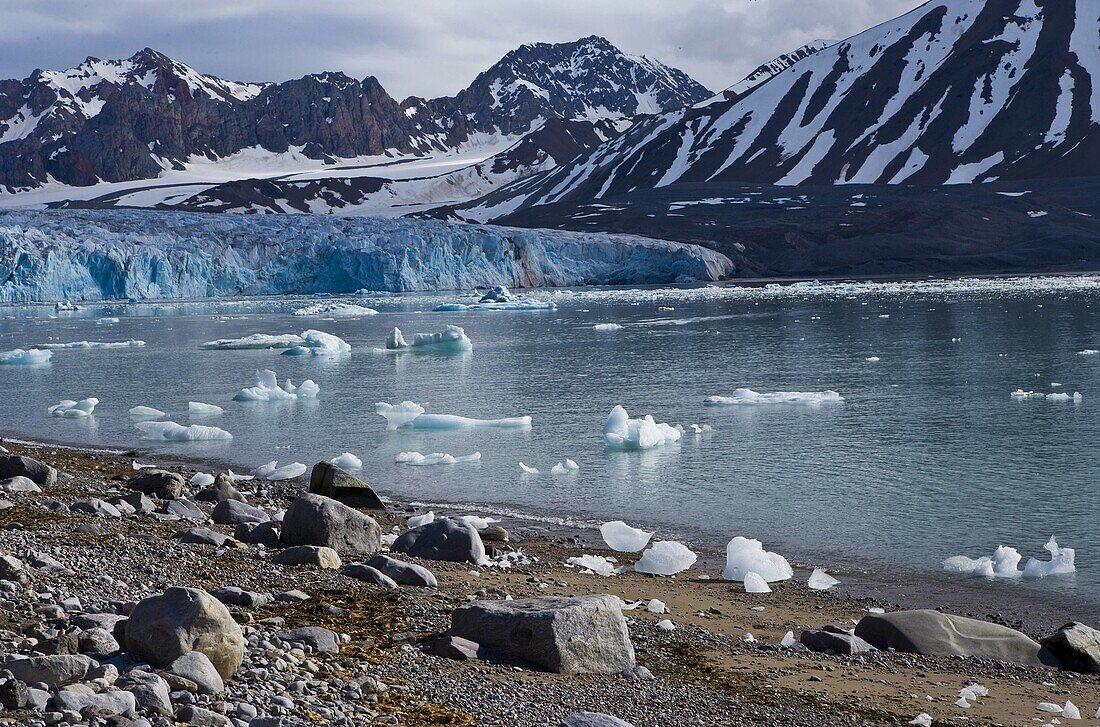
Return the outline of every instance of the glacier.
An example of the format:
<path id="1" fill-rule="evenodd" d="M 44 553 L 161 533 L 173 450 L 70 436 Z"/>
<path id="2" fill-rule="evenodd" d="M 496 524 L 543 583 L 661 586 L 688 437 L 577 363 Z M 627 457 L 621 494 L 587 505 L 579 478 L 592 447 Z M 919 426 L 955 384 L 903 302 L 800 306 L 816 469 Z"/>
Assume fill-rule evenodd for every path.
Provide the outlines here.
<path id="1" fill-rule="evenodd" d="M 392 291 L 464 290 L 502 285 L 525 288 L 678 283 L 719 280 L 734 273 L 734 264 L 722 254 L 698 246 L 628 235 L 523 229 L 426 220 L 309 216 L 225 216 L 141 210 L 17 210 L 0 212 L 0 302 L 87 301 L 118 299 L 150 300 L 286 294 L 352 293 L 359 290 Z"/>

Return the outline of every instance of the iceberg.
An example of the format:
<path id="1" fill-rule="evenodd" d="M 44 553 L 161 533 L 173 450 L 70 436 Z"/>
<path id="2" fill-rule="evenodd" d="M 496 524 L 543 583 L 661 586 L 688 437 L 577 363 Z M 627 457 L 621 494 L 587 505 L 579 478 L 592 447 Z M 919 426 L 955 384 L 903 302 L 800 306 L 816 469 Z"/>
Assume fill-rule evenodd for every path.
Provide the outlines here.
<path id="1" fill-rule="evenodd" d="M 461 464 L 465 462 L 476 462 L 481 459 L 481 452 L 457 456 L 440 452 L 434 452 L 430 454 L 422 454 L 418 452 L 401 452 L 392 460 L 398 464 L 405 464 L 417 467 L 428 467 L 439 464 Z"/>
<path id="2" fill-rule="evenodd" d="M 351 346 L 337 336 L 316 330 L 306 330 L 301 335 L 302 343 L 300 347 L 307 348 L 312 355 L 342 355 L 351 352 Z"/>
<path id="3" fill-rule="evenodd" d="M 524 474 L 535 475 L 540 474 L 540 470 L 537 468 L 529 466 L 521 461 L 518 463 L 519 467 Z"/>
<path id="4" fill-rule="evenodd" d="M 190 478 L 189 483 L 197 487 L 206 487 L 212 485 L 215 481 L 215 477 L 208 473 L 198 472 Z"/>
<path id="5" fill-rule="evenodd" d="M 46 350 L 31 349 L 27 350 L 21 349 L 15 349 L 7 352 L 0 352 L 0 365 L 9 365 L 32 366 L 44 365 L 49 363 L 52 356 L 52 351 Z"/>
<path id="6" fill-rule="evenodd" d="M 612 549 L 619 552 L 630 553 L 639 551 L 646 547 L 654 533 L 634 528 L 621 521 L 610 521 L 602 524 L 600 529 L 604 542 Z"/>
<path id="7" fill-rule="evenodd" d="M 420 333 L 416 334 L 411 341 L 405 339 L 400 329 L 395 327 L 386 341 L 384 350 L 388 352 L 415 351 L 458 352 L 464 352 L 472 349 L 472 343 L 462 327 L 447 325 L 442 332 L 432 334 Z"/>
<path id="8" fill-rule="evenodd" d="M 174 422 L 147 421 L 136 423 L 136 427 L 143 432 L 145 439 L 165 441 L 192 441 L 225 440 L 232 439 L 232 435 L 228 431 L 215 427 L 196 425 L 183 426 Z"/>
<path id="9" fill-rule="evenodd" d="M 478 301 L 482 303 L 497 302 L 509 302 L 513 300 L 513 296 L 507 287 L 503 285 L 497 285 L 490 288 Z"/>
<path id="10" fill-rule="evenodd" d="M 1069 574 L 1075 572 L 1075 550 L 1071 548 L 1065 548 L 1059 547 L 1053 534 L 1044 548 L 1052 555 L 1049 561 L 1041 561 L 1030 557 L 1023 570 L 1023 578 L 1040 578 L 1055 575 Z"/>
<path id="11" fill-rule="evenodd" d="M 641 559 L 633 566 L 637 572 L 658 575 L 670 576 L 690 568 L 698 559 L 697 555 L 680 542 L 674 541 L 657 541 L 643 553 Z"/>
<path id="12" fill-rule="evenodd" d="M 650 414 L 643 418 L 631 419 L 626 410 L 618 404 L 609 415 L 603 431 L 604 435 L 605 448 L 623 450 L 642 450 L 678 441 L 682 438 L 682 431 L 665 423 L 657 423 Z"/>
<path id="13" fill-rule="evenodd" d="M 328 461 L 333 465 L 346 471 L 361 469 L 363 464 L 362 460 L 352 453 L 346 452 Z"/>
<path id="14" fill-rule="evenodd" d="M 736 536 L 728 542 L 726 551 L 727 559 L 722 578 L 731 581 L 743 581 L 750 572 L 755 573 L 769 582 L 788 580 L 793 577 L 793 570 L 787 560 L 779 554 L 765 551 L 759 540 Z"/>
<path id="15" fill-rule="evenodd" d="M 280 387 L 277 382 L 277 374 L 270 370 L 257 370 L 256 375 L 257 385 L 240 390 L 233 398 L 234 401 L 246 402 L 261 401 L 267 402 L 285 400 L 296 400 L 300 398 L 315 398 L 320 390 L 315 383 L 310 380 L 304 381 L 300 386 L 296 387 L 288 380 L 285 387 Z"/>
<path id="16" fill-rule="evenodd" d="M 304 345 L 301 336 L 294 334 L 273 335 L 259 333 L 234 339 L 219 339 L 201 344 L 200 348 L 210 350 L 258 350 L 291 348 Z"/>
<path id="17" fill-rule="evenodd" d="M 434 511 L 430 511 L 422 515 L 410 517 L 407 521 L 407 526 L 409 529 L 413 529 L 432 523 L 435 519 L 435 515 Z"/>
<path id="18" fill-rule="evenodd" d="M 165 417 L 166 413 L 160 410 L 151 407 L 143 406 L 136 406 L 129 409 L 129 415 L 135 419 L 157 419 Z"/>
<path id="19" fill-rule="evenodd" d="M 120 319 L 116 317 L 103 317 L 96 320 L 96 325 L 103 326 L 111 325 L 119 323 Z"/>
<path id="20" fill-rule="evenodd" d="M 827 574 L 823 568 L 815 568 L 811 574 L 807 582 L 807 586 L 812 590 L 828 590 L 840 583 L 837 579 Z"/>
<path id="21" fill-rule="evenodd" d="M 221 407 L 200 402 L 188 401 L 188 412 L 190 417 L 201 417 L 221 415 L 225 410 Z"/>
<path id="22" fill-rule="evenodd" d="M 760 594 L 773 592 L 768 584 L 767 580 L 762 576 L 754 572 L 750 571 L 745 574 L 743 580 L 746 593 Z"/>
<path id="23" fill-rule="evenodd" d="M 35 344 L 34 348 L 44 350 L 79 350 L 128 348 L 143 347 L 147 344 L 143 341 L 130 339 L 132 340 L 119 342 L 97 342 L 83 341 L 64 343 Z"/>
<path id="24" fill-rule="evenodd" d="M 341 318 L 352 318 L 379 314 L 377 310 L 371 308 L 349 303 L 328 302 L 315 304 L 294 311 L 293 316 L 327 316 Z"/>
<path id="25" fill-rule="evenodd" d="M 976 577 L 999 578 L 1015 578 L 1022 575 L 1018 567 L 1022 557 L 1016 549 L 1002 545 L 998 547 L 992 557 L 985 556 L 975 559 L 964 556 L 955 556 L 947 559 L 943 562 L 944 570 Z"/>
<path id="26" fill-rule="evenodd" d="M 551 474 L 556 475 L 564 475 L 577 472 L 580 468 L 574 460 L 567 458 L 564 463 L 560 462 L 555 464 L 551 469 Z"/>
<path id="27" fill-rule="evenodd" d="M 48 408 L 48 412 L 55 417 L 72 418 L 83 418 L 93 414 L 95 407 L 100 403 L 97 398 L 91 397 L 79 401 L 69 400 L 63 400 L 59 403 Z"/>
<path id="28" fill-rule="evenodd" d="M 1071 395 L 1065 392 L 1046 393 L 1031 391 L 1026 391 L 1022 389 L 1017 389 L 1009 394 L 1012 399 L 1020 401 L 1034 399 L 1043 399 L 1054 402 L 1069 402 L 1080 403 L 1083 399 L 1081 392 L 1075 392 Z"/>
<path id="29" fill-rule="evenodd" d="M 582 571 L 606 577 L 614 575 L 617 567 L 614 561 L 608 558 L 601 556 L 584 554 L 586 555 L 569 557 L 565 562 L 567 566 L 576 567 Z"/>
<path id="30" fill-rule="evenodd" d="M 454 415 L 425 414 L 422 406 L 410 401 L 405 401 L 395 405 L 383 402 L 376 403 L 376 412 L 387 420 L 387 431 L 402 428 L 425 430 L 497 429 L 516 429 L 527 430 L 531 428 L 531 416 L 526 416 L 498 419 L 477 419 Z"/>
<path id="31" fill-rule="evenodd" d="M 829 390 L 821 392 L 788 392 L 784 391 L 765 393 L 759 393 L 747 388 L 737 388 L 731 396 L 711 396 L 706 398 L 704 402 L 706 406 L 727 406 L 773 404 L 793 404 L 816 405 L 827 403 L 843 402 L 843 398 L 838 392 Z"/>
<path id="32" fill-rule="evenodd" d="M 556 303 L 549 301 L 530 299 L 518 300 L 496 302 L 490 302 L 473 304 L 447 303 L 436 306 L 432 311 L 441 312 L 492 311 L 553 311 L 558 309 Z"/>
<path id="33" fill-rule="evenodd" d="M 266 479 L 270 481 L 279 481 L 297 478 L 305 474 L 308 470 L 307 466 L 302 463 L 296 462 L 291 464 L 279 467 L 269 474 Z"/>
<path id="34" fill-rule="evenodd" d="M 602 324 L 597 324 L 593 326 L 593 330 L 597 332 L 612 332 L 622 330 L 624 326 L 614 323 L 604 323 Z"/>

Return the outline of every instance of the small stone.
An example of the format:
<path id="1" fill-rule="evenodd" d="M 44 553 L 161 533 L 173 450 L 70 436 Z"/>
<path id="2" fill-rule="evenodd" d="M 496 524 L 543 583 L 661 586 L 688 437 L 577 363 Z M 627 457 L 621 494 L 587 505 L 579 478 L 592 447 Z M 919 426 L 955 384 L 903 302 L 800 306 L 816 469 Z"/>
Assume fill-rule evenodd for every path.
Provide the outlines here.
<path id="1" fill-rule="evenodd" d="M 423 642 L 423 651 L 430 655 L 457 660 L 476 660 L 478 656 L 479 644 L 458 636 L 443 636 Z"/>
<path id="2" fill-rule="evenodd" d="M 296 629 L 278 632 L 276 636 L 283 641 L 291 643 L 302 643 L 309 646 L 315 651 L 326 653 L 339 653 L 339 639 L 335 633 L 328 629 L 320 627 L 302 627 Z"/>
<path id="3" fill-rule="evenodd" d="M 303 545 L 286 548 L 273 557 L 273 562 L 282 565 L 309 566 L 316 566 L 328 569 L 336 569 L 341 567 L 342 561 L 339 555 L 334 549 L 323 546 L 315 546 Z"/>

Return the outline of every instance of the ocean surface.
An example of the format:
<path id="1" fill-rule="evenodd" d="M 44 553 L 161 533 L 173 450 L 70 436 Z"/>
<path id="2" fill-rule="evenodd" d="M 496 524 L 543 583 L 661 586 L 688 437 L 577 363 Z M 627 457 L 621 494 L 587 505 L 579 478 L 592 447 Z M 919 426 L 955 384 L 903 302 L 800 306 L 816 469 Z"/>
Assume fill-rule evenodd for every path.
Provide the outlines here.
<path id="1" fill-rule="evenodd" d="M 1077 574 L 988 586 L 991 602 L 1005 589 L 1057 593 L 1091 605 L 1100 600 L 1100 356 L 1078 353 L 1100 347 L 1100 278 L 1080 278 L 768 287 L 559 291 L 531 294 L 558 303 L 556 312 L 432 312 L 443 301 L 473 302 L 459 295 L 362 296 L 352 299 L 381 313 L 349 320 L 291 315 L 317 299 L 275 299 L 157 304 L 90 304 L 82 311 L 61 313 L 48 306 L 0 307 L 0 351 L 50 342 L 144 340 L 141 348 L 57 351 L 45 367 L 0 366 L 0 432 L 8 436 L 215 459 L 245 471 L 272 460 L 310 464 L 349 451 L 363 459 L 362 477 L 388 495 L 426 503 L 470 503 L 470 512 L 516 512 L 581 524 L 617 519 L 659 530 L 657 538 L 684 538 L 716 554 L 732 535 L 747 535 L 803 564 L 839 568 L 856 565 L 913 575 L 940 572 L 945 557 L 990 555 L 1001 543 L 1042 559 L 1050 535 L 1077 551 Z M 417 401 L 429 412 L 483 418 L 532 416 L 531 431 L 484 430 L 388 432 L 375 402 Z M 261 333 L 298 333 L 315 328 L 342 337 L 354 349 L 347 356 L 282 356 L 278 350 L 200 350 L 202 342 Z M 643 452 L 605 452 L 601 431 L 610 410 L 620 403 L 632 414 L 689 428 L 682 442 Z M 175 443 L 144 441 L 127 411 L 136 404 L 162 409 L 176 422 L 215 425 L 233 433 L 232 441 Z M 460 355 L 376 352 L 395 325 L 406 334 L 440 331 L 447 323 L 464 327 L 474 350 Z M 316 401 L 240 404 L 231 398 L 266 367 L 291 380 L 313 379 L 321 388 Z M 763 393 L 838 391 L 843 402 L 709 407 L 703 400 L 743 387 Z M 397 453 L 482 454 L 480 462 L 423 468 L 394 463 Z M 60 399 L 100 398 L 93 417 L 61 420 L 46 413 Z M 223 406 L 221 417 L 188 420 L 188 400 Z M 1080 402 L 1009 396 L 1016 391 L 1081 393 Z M 569 457 L 581 468 L 575 474 L 551 475 L 550 468 Z M 714 431 L 696 436 L 689 425 L 710 425 Z M 596 331 L 601 323 L 620 323 L 621 331 Z M 541 469 L 539 476 L 522 473 L 518 462 Z M 105 315 L 120 321 L 97 326 Z"/>

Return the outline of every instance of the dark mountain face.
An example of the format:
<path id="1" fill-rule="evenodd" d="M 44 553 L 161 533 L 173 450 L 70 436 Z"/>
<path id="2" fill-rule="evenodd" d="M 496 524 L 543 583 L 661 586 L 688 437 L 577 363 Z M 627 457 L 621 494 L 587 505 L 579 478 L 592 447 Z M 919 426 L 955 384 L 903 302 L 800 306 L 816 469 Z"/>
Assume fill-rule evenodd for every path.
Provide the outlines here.
<path id="1" fill-rule="evenodd" d="M 708 91 L 681 72 L 644 58 L 627 56 L 602 38 L 586 38 L 574 43 L 528 45 L 511 52 L 454 98 L 394 100 L 372 76 L 361 81 L 339 73 L 316 74 L 278 84 L 241 84 L 205 75 L 148 48 L 125 60 L 101 61 L 92 57 L 70 71 L 36 71 L 24 80 L 0 81 L 0 190 L 11 192 L 40 186 L 52 180 L 72 185 L 154 178 L 166 169 L 179 168 L 197 154 L 214 161 L 249 148 L 281 153 L 293 148 L 313 159 L 332 159 L 385 154 L 422 154 L 450 149 L 472 141 L 475 134 L 518 136 L 550 119 L 624 119 L 639 113 L 661 113 L 708 97 Z"/>
<path id="2" fill-rule="evenodd" d="M 471 216 L 481 220 L 537 205 L 608 198 L 637 189 L 718 182 L 780 184 L 891 184 L 932 185 L 1095 175 L 1100 165 L 1100 3 L 1095 0 L 936 0 L 896 19 L 811 54 L 733 98 L 654 117 L 566 165 L 469 205 Z"/>

